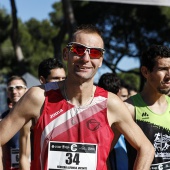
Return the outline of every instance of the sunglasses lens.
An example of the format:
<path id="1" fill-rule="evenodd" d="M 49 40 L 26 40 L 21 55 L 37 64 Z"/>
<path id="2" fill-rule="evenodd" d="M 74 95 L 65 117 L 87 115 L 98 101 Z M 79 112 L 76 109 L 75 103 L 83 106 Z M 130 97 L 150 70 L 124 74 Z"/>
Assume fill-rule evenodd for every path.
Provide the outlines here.
<path id="1" fill-rule="evenodd" d="M 102 55 L 103 54 L 101 50 L 93 48 L 91 48 L 90 51 L 90 57 L 93 58 L 100 58 Z"/>
<path id="2" fill-rule="evenodd" d="M 98 48 L 92 48 L 88 47 L 78 44 L 72 44 L 70 50 L 72 52 L 80 56 L 83 56 L 86 50 L 88 51 L 90 58 L 95 59 L 96 59 L 100 58 L 103 54 L 103 50 Z"/>
<path id="3" fill-rule="evenodd" d="M 19 90 L 23 89 L 25 87 L 21 86 L 16 86 L 16 89 Z"/>
<path id="4" fill-rule="evenodd" d="M 73 44 L 71 48 L 71 50 L 72 52 L 78 54 L 76 55 L 82 56 L 84 53 L 86 49 L 87 48 L 81 45 L 79 45 Z"/>
<path id="5" fill-rule="evenodd" d="M 8 91 L 13 91 L 14 88 L 12 87 L 8 87 Z"/>
<path id="6" fill-rule="evenodd" d="M 18 91 L 26 88 L 24 87 L 26 86 L 10 86 L 12 87 L 8 87 L 8 91 L 13 91 L 15 89 L 19 90 Z"/>

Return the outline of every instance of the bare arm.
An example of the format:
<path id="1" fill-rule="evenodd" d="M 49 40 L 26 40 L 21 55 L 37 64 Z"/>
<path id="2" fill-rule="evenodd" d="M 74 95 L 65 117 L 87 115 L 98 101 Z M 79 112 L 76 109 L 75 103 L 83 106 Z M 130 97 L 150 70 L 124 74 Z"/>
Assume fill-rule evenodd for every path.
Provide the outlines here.
<path id="1" fill-rule="evenodd" d="M 137 155 L 136 159 L 133 170 L 149 170 L 150 168 L 150 166 L 153 160 L 154 154 L 154 148 L 143 132 L 139 127 L 133 120 L 131 115 L 127 107 L 126 106 L 116 95 L 109 93 L 108 104 L 108 118 L 110 125 L 111 126 L 114 122 L 115 127 L 123 134 L 128 141 L 137 151 Z M 145 145 L 142 144 L 145 143 Z"/>
<path id="2" fill-rule="evenodd" d="M 22 126 L 28 122 L 32 119 L 36 119 L 40 116 L 40 112 L 42 108 L 44 100 L 44 91 L 42 88 L 38 87 L 33 87 L 26 92 L 10 112 L 0 123 L 0 157 L 1 155 L 0 164 L 0 169 L 3 170 L 2 165 L 2 149 L 1 147 L 11 139 L 22 127 Z"/>
<path id="3" fill-rule="evenodd" d="M 134 108 L 132 100 L 133 99 L 129 98 L 128 99 L 124 101 L 125 105 L 127 106 L 129 111 L 130 111 L 130 115 L 131 113 L 133 120 L 135 117 L 135 106 Z"/>
<path id="4" fill-rule="evenodd" d="M 3 169 L 3 164 L 2 159 L 3 161 L 2 152 L 2 147 L 0 147 L 0 169 L 4 170 Z"/>
<path id="5" fill-rule="evenodd" d="M 112 142 L 111 149 L 112 150 L 117 142 L 118 142 L 118 140 L 121 134 L 117 129 L 114 124 L 111 126 L 113 133 L 114 131 L 114 138 Z"/>
<path id="6" fill-rule="evenodd" d="M 2 156 L 3 168 L 6 169 L 6 164 L 5 163 L 7 151 L 7 147 L 8 146 L 4 145 L 2 147 Z"/>
<path id="7" fill-rule="evenodd" d="M 32 123 L 31 119 L 27 124 L 24 125 L 20 131 L 20 151 L 19 149 L 20 153 L 20 159 L 19 164 L 20 162 L 20 170 L 30 170 L 30 159 L 29 161 L 30 157 L 31 150 L 30 147 L 31 149 L 30 144 L 30 130 Z"/>

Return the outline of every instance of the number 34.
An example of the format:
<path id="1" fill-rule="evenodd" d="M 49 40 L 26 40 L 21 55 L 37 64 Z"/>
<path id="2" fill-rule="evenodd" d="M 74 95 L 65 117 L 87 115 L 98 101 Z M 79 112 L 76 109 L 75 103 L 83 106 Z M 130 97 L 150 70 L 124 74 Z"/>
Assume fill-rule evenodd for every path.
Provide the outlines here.
<path id="1" fill-rule="evenodd" d="M 79 165 L 80 162 L 79 155 L 77 152 L 75 155 L 71 153 L 66 153 L 67 160 L 66 158 L 65 163 L 71 165 L 69 164 L 76 163 L 74 164 Z"/>

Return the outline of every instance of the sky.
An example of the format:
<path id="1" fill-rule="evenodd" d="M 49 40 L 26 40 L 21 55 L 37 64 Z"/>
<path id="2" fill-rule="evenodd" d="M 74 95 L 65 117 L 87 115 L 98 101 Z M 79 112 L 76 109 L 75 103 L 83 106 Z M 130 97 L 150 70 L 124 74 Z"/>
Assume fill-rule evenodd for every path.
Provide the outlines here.
<path id="1" fill-rule="evenodd" d="M 22 19 L 23 22 L 27 21 L 31 18 L 33 17 L 40 21 L 44 19 L 48 19 L 49 18 L 48 14 L 53 10 L 52 8 L 52 4 L 53 4 L 59 0 L 15 0 L 17 11 L 17 16 Z M 10 15 L 11 11 L 10 0 L 0 0 L 0 5 L 1 9 L 3 6 L 6 10 L 7 8 L 7 11 Z"/>
<path id="2" fill-rule="evenodd" d="M 44 19 L 49 19 L 49 15 L 48 14 L 53 11 L 52 7 L 53 6 L 51 5 L 60 0 L 15 0 L 17 11 L 17 17 L 20 18 L 24 22 L 28 21 L 30 18 L 35 18 L 40 21 L 41 21 Z M 139 60 L 135 59 L 124 58 L 120 63 L 118 66 L 119 68 L 123 70 L 127 70 L 139 67 Z M 5 8 L 10 15 L 11 11 L 10 0 L 0 0 L 0 8 Z M 95 82 L 97 82 L 98 77 L 104 73 L 105 72 L 112 72 L 108 69 L 106 69 L 102 67 L 98 72 L 95 79 Z"/>

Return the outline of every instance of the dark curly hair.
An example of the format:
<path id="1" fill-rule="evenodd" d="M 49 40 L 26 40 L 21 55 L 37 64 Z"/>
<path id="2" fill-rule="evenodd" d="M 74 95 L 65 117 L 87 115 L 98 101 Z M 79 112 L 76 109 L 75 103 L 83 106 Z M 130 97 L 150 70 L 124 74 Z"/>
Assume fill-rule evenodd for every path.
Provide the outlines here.
<path id="1" fill-rule="evenodd" d="M 63 63 L 55 58 L 50 58 L 43 60 L 39 65 L 38 70 L 38 74 L 39 78 L 41 76 L 43 76 L 46 80 L 49 74 L 50 75 L 51 72 L 49 72 L 53 69 L 57 68 L 61 68 L 65 69 Z"/>
<path id="2" fill-rule="evenodd" d="M 120 88 L 121 84 L 121 82 L 119 78 L 118 78 L 116 74 L 112 73 L 106 73 L 102 75 L 99 80 L 98 85 L 98 86 L 103 88 L 108 91 L 113 92 L 111 93 L 117 94 Z"/>
<path id="3" fill-rule="evenodd" d="M 141 60 L 141 66 L 143 66 L 147 67 L 147 68 L 150 72 L 154 70 L 153 69 L 155 65 L 156 59 L 157 57 L 162 58 L 169 58 L 170 56 L 170 48 L 166 46 L 160 45 L 153 45 L 149 47 L 147 51 L 143 52 Z"/>

